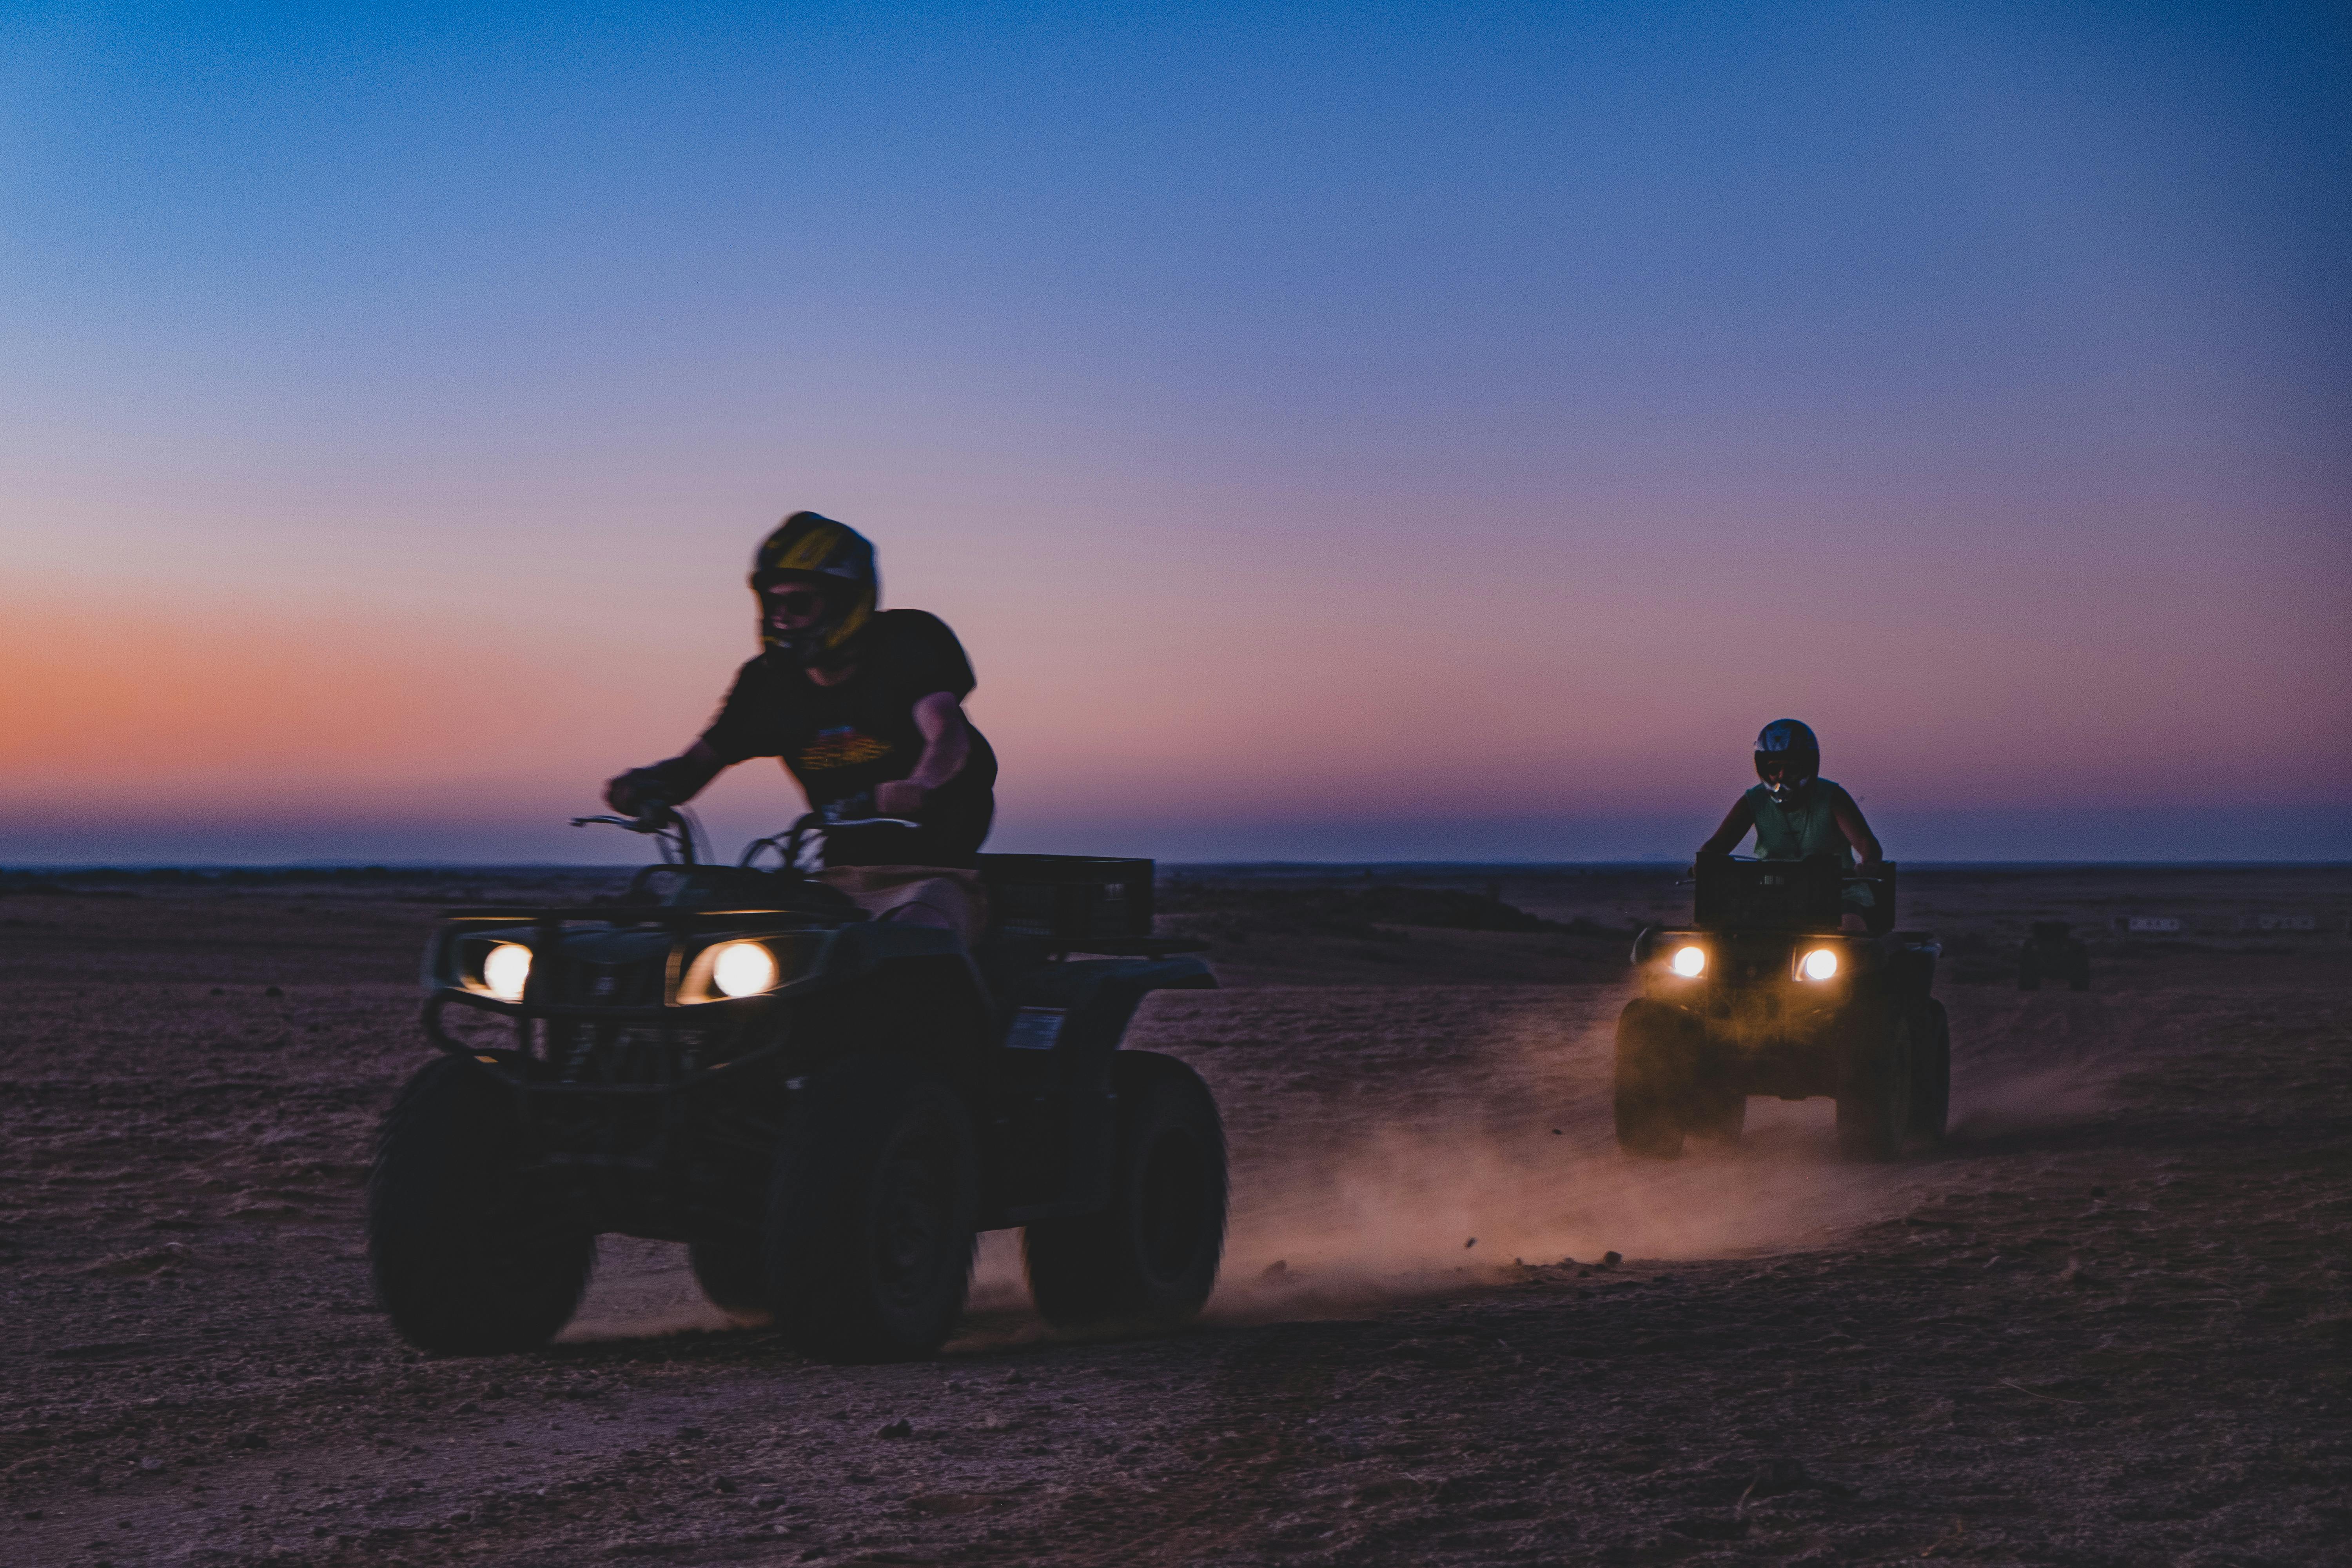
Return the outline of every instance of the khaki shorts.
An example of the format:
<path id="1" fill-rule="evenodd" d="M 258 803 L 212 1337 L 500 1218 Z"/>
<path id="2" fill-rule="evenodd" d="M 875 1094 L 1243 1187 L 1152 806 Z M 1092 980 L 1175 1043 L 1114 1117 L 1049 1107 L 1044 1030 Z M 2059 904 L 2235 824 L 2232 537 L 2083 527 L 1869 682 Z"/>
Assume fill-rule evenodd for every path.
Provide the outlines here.
<path id="1" fill-rule="evenodd" d="M 887 865 L 827 868 L 816 873 L 815 879 L 839 889 L 877 921 L 892 920 L 942 928 L 958 932 L 968 947 L 978 943 L 986 928 L 988 907 L 986 890 L 976 870 L 949 868 Z"/>

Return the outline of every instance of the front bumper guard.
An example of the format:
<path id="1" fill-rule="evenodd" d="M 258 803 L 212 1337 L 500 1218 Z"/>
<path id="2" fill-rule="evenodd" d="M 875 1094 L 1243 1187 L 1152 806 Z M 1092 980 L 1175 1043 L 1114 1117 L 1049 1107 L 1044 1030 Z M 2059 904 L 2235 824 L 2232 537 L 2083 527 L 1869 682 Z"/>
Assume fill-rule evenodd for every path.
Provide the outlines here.
<path id="1" fill-rule="evenodd" d="M 689 1030 L 698 1034 L 717 1028 L 742 1031 L 754 1027 L 774 1011 L 780 994 L 721 1002 L 628 1006 L 505 1001 L 457 987 L 444 987 L 425 1001 L 420 1021 L 428 1043 L 446 1054 L 472 1058 L 517 1089 L 581 1092 L 670 1093 L 694 1088 L 740 1068 L 771 1059 L 784 1050 L 789 1036 L 781 1031 L 770 1043 L 659 1083 L 560 1084 L 530 1079 L 521 1069 L 545 1060 L 533 1037 L 535 1025 L 549 1022 L 581 1022 L 656 1029 L 656 1059 L 670 1059 L 685 1047 L 680 1036 Z M 517 1045 L 502 1048 L 456 1038 L 444 1027 L 443 1016 L 452 1005 L 507 1018 L 516 1026 Z"/>

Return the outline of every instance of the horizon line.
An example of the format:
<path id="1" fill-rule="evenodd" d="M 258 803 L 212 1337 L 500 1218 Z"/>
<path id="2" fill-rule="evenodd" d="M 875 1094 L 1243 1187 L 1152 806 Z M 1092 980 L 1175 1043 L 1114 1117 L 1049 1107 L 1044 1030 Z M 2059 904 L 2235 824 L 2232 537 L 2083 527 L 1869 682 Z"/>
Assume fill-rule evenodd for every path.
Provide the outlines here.
<path id="1" fill-rule="evenodd" d="M 150 874 L 169 871 L 199 874 L 238 872 L 350 871 L 395 873 L 474 873 L 530 871 L 629 872 L 661 862 L 312 860 L 275 862 L 187 861 L 93 861 L 0 863 L 0 878 L 30 875 Z M 1164 860 L 1140 856 L 1165 868 L 1241 870 L 1346 868 L 1357 869 L 1496 868 L 1650 868 L 1689 865 L 1692 856 L 1591 860 L 1451 859 L 1305 859 Z M 2352 859 L 2231 858 L 2210 859 L 2069 858 L 2021 860 L 1946 858 L 1889 861 L 1895 866 L 1916 869 L 2059 869 L 2155 868 L 2196 869 L 2269 868 L 2352 869 Z M 703 866 L 728 866 L 724 861 L 704 861 Z"/>

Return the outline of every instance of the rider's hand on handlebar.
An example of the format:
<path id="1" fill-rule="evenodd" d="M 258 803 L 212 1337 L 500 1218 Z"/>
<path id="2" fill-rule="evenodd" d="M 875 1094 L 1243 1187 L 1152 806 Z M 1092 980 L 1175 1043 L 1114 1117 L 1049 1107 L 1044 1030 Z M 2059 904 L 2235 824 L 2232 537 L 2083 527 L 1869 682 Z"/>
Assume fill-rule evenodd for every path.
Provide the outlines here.
<path id="1" fill-rule="evenodd" d="M 922 809 L 929 791 L 908 779 L 881 783 L 874 791 L 875 814 L 879 816 L 911 817 Z"/>
<path id="2" fill-rule="evenodd" d="M 627 771 L 607 782 L 604 798 L 615 811 L 625 816 L 639 817 L 665 804 L 656 791 L 659 782 L 656 770 L 640 768 Z"/>

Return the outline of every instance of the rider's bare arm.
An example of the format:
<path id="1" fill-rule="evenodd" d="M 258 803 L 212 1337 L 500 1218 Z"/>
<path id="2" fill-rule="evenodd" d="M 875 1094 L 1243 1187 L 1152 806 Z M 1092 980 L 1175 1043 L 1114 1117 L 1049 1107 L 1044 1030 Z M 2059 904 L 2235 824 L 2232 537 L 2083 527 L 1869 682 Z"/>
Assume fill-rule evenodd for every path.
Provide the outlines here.
<path id="1" fill-rule="evenodd" d="M 1835 820 L 1852 846 L 1861 865 L 1867 867 L 1884 861 L 1883 848 L 1855 805 L 1847 796 L 1835 805 Z"/>
<path id="2" fill-rule="evenodd" d="M 686 753 L 648 768 L 631 770 L 608 781 L 604 799 L 614 809 L 626 816 L 638 816 L 647 800 L 657 797 L 673 805 L 686 803 L 728 765 L 708 743 L 698 740 Z"/>
<path id="3" fill-rule="evenodd" d="M 1883 848 L 1850 797 L 1842 796 L 1833 806 L 1835 820 L 1855 852 L 1861 868 L 1866 870 L 1883 861 Z M 1842 916 L 1841 928 L 1848 932 L 1861 934 L 1868 930 L 1864 918 L 1856 912 L 1847 911 Z"/>
<path id="4" fill-rule="evenodd" d="M 1733 851 L 1754 826 L 1752 809 L 1744 795 L 1736 801 L 1716 833 L 1700 847 L 1697 852 L 1700 856 L 1728 855 Z"/>
<path id="5" fill-rule="evenodd" d="M 970 755 L 970 732 L 958 698 L 950 692 L 938 691 L 918 700 L 911 713 L 926 747 L 908 778 L 883 784 L 876 788 L 876 807 L 882 816 L 904 816 L 919 810 L 928 793 L 947 784 L 961 771 Z"/>

